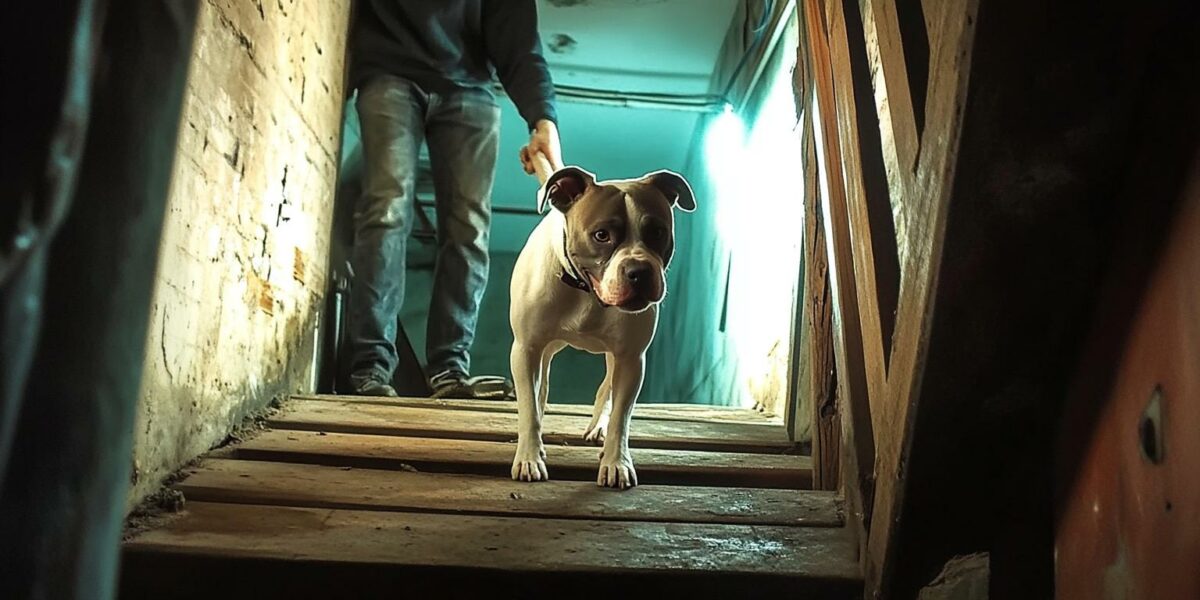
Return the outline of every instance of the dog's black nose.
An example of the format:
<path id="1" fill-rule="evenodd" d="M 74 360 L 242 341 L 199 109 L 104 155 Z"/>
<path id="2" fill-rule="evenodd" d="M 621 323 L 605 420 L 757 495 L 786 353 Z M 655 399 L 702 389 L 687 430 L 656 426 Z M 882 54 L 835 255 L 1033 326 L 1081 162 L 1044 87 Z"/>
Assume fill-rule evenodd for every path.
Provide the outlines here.
<path id="1" fill-rule="evenodd" d="M 646 265 L 633 265 L 625 269 L 625 276 L 629 283 L 634 284 L 645 283 L 649 281 L 651 276 L 650 266 Z"/>

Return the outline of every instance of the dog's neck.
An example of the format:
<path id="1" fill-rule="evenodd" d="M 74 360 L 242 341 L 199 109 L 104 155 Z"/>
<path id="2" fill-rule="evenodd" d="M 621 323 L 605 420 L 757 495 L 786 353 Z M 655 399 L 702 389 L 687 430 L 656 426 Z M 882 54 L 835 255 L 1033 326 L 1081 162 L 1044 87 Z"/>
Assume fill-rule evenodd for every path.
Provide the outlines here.
<path id="1" fill-rule="evenodd" d="M 566 220 L 564 214 L 556 210 L 553 210 L 546 218 L 550 227 L 550 234 L 548 238 L 550 249 L 554 255 L 561 269 L 567 272 L 571 272 L 571 266 L 566 254 L 566 248 L 564 241 L 566 234 Z"/>
<path id="2" fill-rule="evenodd" d="M 573 263 L 567 255 L 566 218 L 562 213 L 555 211 L 548 218 L 551 226 L 550 239 L 551 249 L 558 262 L 560 271 L 557 276 L 565 285 L 592 294 L 591 283 L 585 280 L 585 276 Z"/>

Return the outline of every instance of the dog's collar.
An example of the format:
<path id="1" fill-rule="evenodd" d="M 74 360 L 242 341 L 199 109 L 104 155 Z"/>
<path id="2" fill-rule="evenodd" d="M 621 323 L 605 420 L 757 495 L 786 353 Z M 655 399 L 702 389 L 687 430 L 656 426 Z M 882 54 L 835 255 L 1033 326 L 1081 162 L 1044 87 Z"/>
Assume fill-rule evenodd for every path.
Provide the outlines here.
<path id="1" fill-rule="evenodd" d="M 581 279 L 568 273 L 565 269 L 560 274 L 560 280 L 564 283 L 569 286 L 585 292 L 590 292 L 591 289 L 588 283 Z"/>
<path id="2" fill-rule="evenodd" d="M 562 241 L 563 255 L 566 262 L 567 268 L 562 270 L 560 277 L 562 282 L 574 288 L 590 293 L 592 292 L 592 287 L 588 281 L 583 277 L 573 263 L 568 252 L 567 243 L 567 234 L 564 228 Z"/>

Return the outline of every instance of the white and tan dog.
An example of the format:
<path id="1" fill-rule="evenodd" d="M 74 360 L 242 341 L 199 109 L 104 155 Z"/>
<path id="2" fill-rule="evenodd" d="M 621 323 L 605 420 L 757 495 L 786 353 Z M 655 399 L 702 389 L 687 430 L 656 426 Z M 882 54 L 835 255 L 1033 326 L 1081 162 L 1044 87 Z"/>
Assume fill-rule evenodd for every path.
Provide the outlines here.
<path id="1" fill-rule="evenodd" d="M 532 233 L 517 260 L 512 276 L 510 319 L 515 341 L 510 355 L 518 406 L 518 443 L 511 474 L 515 480 L 536 481 L 549 479 L 540 425 L 548 402 L 548 377 L 553 356 L 568 346 L 605 356 L 607 373 L 597 392 L 591 421 L 583 436 L 589 442 L 602 443 L 597 485 L 626 489 L 638 483 L 628 444 L 630 417 L 643 382 L 646 351 L 654 336 L 658 317 L 658 305 L 667 291 L 665 274 L 674 250 L 674 208 L 691 213 L 696 204 L 690 185 L 678 174 L 661 170 L 633 180 L 596 182 L 594 175 L 576 167 L 564 167 L 549 176 L 538 194 L 539 213 L 548 202 L 553 208 Z"/>

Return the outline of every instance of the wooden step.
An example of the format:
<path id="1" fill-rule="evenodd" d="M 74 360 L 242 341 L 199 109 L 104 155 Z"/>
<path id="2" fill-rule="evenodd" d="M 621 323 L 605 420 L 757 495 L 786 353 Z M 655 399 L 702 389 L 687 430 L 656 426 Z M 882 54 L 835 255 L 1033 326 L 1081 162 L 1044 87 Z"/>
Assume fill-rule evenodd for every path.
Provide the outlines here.
<path id="1" fill-rule="evenodd" d="M 269 419 L 268 424 L 275 428 L 330 432 L 494 441 L 508 442 L 516 439 L 517 419 L 516 414 L 467 410 L 451 410 L 347 401 L 293 400 L 282 413 Z M 781 454 L 795 451 L 796 446 L 788 440 L 786 432 L 782 427 L 766 427 L 754 424 L 720 422 L 685 422 L 661 420 L 644 420 L 633 423 L 630 434 L 631 447 Z M 590 418 L 580 416 L 547 414 L 543 420 L 543 438 L 549 444 L 579 444 Z"/>
<path id="2" fill-rule="evenodd" d="M 726 422 L 772 426 L 784 426 L 782 417 L 770 415 L 752 409 L 692 404 L 642 403 L 635 404 L 633 419 L 684 421 L 689 422 Z M 516 413 L 516 404 L 512 401 L 418 398 L 332 395 L 315 394 L 311 395 L 292 395 L 294 400 L 313 400 L 339 402 L 358 402 L 385 405 L 511 413 Z M 547 414 L 591 417 L 592 407 L 588 405 L 558 404 L 550 403 L 547 408 Z"/>
<path id="3" fill-rule="evenodd" d="M 435 597 L 440 598 L 545 597 L 599 598 L 649 593 L 691 598 L 849 598 L 861 593 L 854 543 L 844 528 L 689 524 L 430 514 L 189 502 L 185 511 L 162 528 L 144 532 L 125 544 L 120 592 L 124 598 Z"/>
<path id="4" fill-rule="evenodd" d="M 291 430 L 271 430 L 215 454 L 231 458 L 397 470 L 407 465 L 424 472 L 462 473 L 509 477 L 515 444 L 503 442 L 331 433 Z M 728 453 L 634 448 L 632 453 L 641 483 L 651 484 L 724 486 L 811 489 L 811 459 L 807 456 L 767 454 Z M 551 446 L 546 447 L 548 468 L 552 479 L 594 481 L 598 467 L 599 448 L 584 446 Z"/>
<path id="5" fill-rule="evenodd" d="M 557 481 L 533 483 L 516 482 L 508 478 L 379 470 L 235 460 L 209 459 L 194 469 L 186 479 L 176 485 L 188 501 L 218 502 L 305 507 L 604 520 L 781 525 L 836 527 L 843 525 L 833 493 L 803 493 L 793 490 L 644 485 L 624 492 L 599 487 L 593 482 Z"/>

